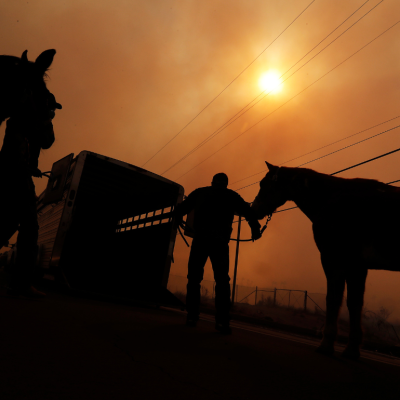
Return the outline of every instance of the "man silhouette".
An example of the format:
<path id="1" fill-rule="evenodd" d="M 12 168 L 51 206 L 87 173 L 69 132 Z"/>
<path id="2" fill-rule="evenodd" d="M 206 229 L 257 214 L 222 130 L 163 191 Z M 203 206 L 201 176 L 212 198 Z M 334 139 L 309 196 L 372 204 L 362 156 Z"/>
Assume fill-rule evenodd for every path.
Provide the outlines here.
<path id="1" fill-rule="evenodd" d="M 39 291 L 32 285 L 38 272 L 35 266 L 38 249 L 37 245 L 39 228 L 37 216 L 35 187 L 32 177 L 43 177 L 38 167 L 39 158 L 41 150 L 50 148 L 55 141 L 52 120 L 55 115 L 55 110 L 61 108 L 60 104 L 56 102 L 54 95 L 47 90 L 43 96 L 43 103 L 39 113 L 34 106 L 29 112 L 24 110 L 17 112 L 7 120 L 7 125 L 3 145 L 0 151 L 0 176 L 2 184 L 6 189 L 0 199 L 0 248 L 7 243 L 11 236 L 18 230 L 16 262 L 10 273 L 10 287 L 7 293 L 12 295 L 34 297 L 45 297 L 44 293 Z"/>
<path id="2" fill-rule="evenodd" d="M 230 300 L 229 253 L 229 243 L 234 215 L 238 214 L 245 217 L 251 227 L 253 241 L 261 237 L 259 221 L 253 215 L 249 204 L 245 202 L 239 194 L 227 188 L 228 184 L 228 176 L 223 173 L 218 173 L 213 178 L 211 186 L 196 189 L 177 207 L 175 212 L 179 222 L 184 215 L 194 211 L 193 229 L 194 233 L 188 265 L 188 278 L 186 304 L 187 312 L 187 326 L 196 326 L 199 317 L 200 295 L 201 282 L 203 278 L 205 264 L 209 256 L 211 261 L 215 280 L 216 329 L 226 334 L 231 334 L 229 323 Z"/>

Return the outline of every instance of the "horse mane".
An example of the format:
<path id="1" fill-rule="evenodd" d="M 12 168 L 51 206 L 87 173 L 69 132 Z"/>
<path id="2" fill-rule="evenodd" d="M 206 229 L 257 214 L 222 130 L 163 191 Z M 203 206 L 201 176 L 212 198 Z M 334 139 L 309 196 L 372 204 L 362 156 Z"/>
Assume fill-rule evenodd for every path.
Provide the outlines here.
<path id="1" fill-rule="evenodd" d="M 306 186 L 311 189 L 316 189 L 320 191 L 333 191 L 336 193 L 353 193 L 353 194 L 369 192 L 379 192 L 398 191 L 398 188 L 386 184 L 374 179 L 358 178 L 344 178 L 318 172 L 314 170 L 306 168 L 301 168 L 281 167 L 284 176 L 292 177 L 290 179 L 296 179 L 301 177 L 304 181 Z"/>
<path id="2" fill-rule="evenodd" d="M 7 55 L 0 55 L 0 71 L 4 68 L 9 68 L 13 67 L 19 63 L 20 59 L 20 57 L 13 56 Z"/>

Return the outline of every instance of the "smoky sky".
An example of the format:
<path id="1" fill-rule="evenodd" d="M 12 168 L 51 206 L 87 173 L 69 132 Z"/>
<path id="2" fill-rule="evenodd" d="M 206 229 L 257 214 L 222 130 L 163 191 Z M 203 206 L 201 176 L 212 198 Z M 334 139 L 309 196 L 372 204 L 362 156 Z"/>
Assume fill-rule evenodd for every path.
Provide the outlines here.
<path id="1" fill-rule="evenodd" d="M 292 68 L 285 78 L 311 58 L 316 56 L 285 82 L 280 92 L 266 97 L 186 159 L 167 172 L 164 176 L 183 185 L 187 194 L 197 187 L 209 185 L 213 174 L 224 171 L 232 182 L 242 180 L 230 186 L 234 190 L 260 180 L 263 174 L 240 180 L 265 169 L 265 161 L 280 164 L 400 115 L 399 109 L 400 23 L 369 44 L 368 43 L 398 21 L 400 3 L 395 1 L 363 0 L 316 1 L 295 20 L 311 1 L 296 0 L 146 1 L 5 1 L 0 6 L 0 54 L 21 55 L 26 48 L 32 61 L 45 49 L 54 48 L 57 52 L 49 74 L 48 87 L 63 106 L 54 119 L 56 142 L 52 148 L 43 152 L 40 159 L 40 169 L 50 170 L 52 163 L 68 154 L 88 150 L 140 166 L 176 135 L 175 139 L 145 165 L 146 169 L 161 174 L 221 127 L 260 93 L 258 79 L 262 73 L 271 69 L 284 73 L 320 42 L 319 46 Z M 312 235 L 311 223 L 298 209 L 274 215 L 262 239 L 256 242 L 241 244 L 238 283 L 264 287 L 282 287 L 325 293 L 326 282 Z M 399 128 L 306 165 L 321 172 L 331 173 L 400 147 Z M 400 273 L 371 271 L 367 280 L 366 303 L 372 307 L 383 305 L 394 308 L 400 303 Z M 385 182 L 400 179 L 399 156 L 395 154 L 343 173 L 339 176 L 372 178 Z M 286 164 L 294 167 L 400 124 L 399 118 Z M 172 273 L 185 276 L 189 251 L 178 236 Z M 257 184 L 238 191 L 246 201 L 252 201 L 259 190 Z M 38 194 L 44 189 L 46 181 L 35 179 Z M 322 40 L 354 12 L 352 17 L 323 41 Z M 212 268 L 207 264 L 205 278 L 212 279 Z M 242 238 L 250 235 L 248 228 L 243 227 Z M 232 268 L 235 245 L 231 244 Z M 316 54 L 333 41 L 321 54 Z M 197 115 L 196 119 L 182 130 Z M 209 104 L 222 91 L 221 95 Z"/>

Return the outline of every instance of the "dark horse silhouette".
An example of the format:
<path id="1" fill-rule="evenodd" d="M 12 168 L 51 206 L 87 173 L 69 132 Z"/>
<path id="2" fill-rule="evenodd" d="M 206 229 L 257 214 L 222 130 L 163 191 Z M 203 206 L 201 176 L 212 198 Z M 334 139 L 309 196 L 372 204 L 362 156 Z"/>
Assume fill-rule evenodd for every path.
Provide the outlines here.
<path id="1" fill-rule="evenodd" d="M 347 305 L 349 312 L 350 323 L 349 342 L 343 353 L 345 357 L 356 359 L 360 356 L 359 348 L 362 339 L 361 318 L 366 279 L 368 269 L 400 271 L 400 264 L 398 254 L 398 244 L 400 240 L 400 189 L 374 180 L 364 179 L 346 179 L 319 173 L 309 169 L 300 168 L 278 167 L 267 163 L 269 171 L 260 183 L 260 190 L 253 203 L 252 208 L 259 219 L 271 214 L 288 200 L 292 200 L 312 222 L 315 242 L 320 252 L 322 265 L 327 279 L 326 320 L 323 339 L 317 351 L 331 356 L 334 351 L 334 343 L 337 333 L 337 321 L 344 293 L 345 283 L 347 284 Z"/>
<path id="2" fill-rule="evenodd" d="M 38 160 L 41 149 L 48 149 L 54 143 L 54 133 L 52 123 L 55 113 L 55 109 L 60 109 L 61 105 L 57 103 L 53 94 L 47 89 L 45 81 L 46 73 L 53 60 L 55 50 L 48 50 L 39 55 L 35 62 L 28 62 L 26 50 L 21 58 L 9 56 L 0 56 L 0 79 L 5 89 L 0 96 L 0 123 L 9 117 L 7 124 L 3 145 L 0 152 L 0 180 L 1 184 L 0 205 L 0 248 L 6 244 L 15 231 L 19 230 L 17 245 L 18 250 L 15 270 L 12 282 L 13 287 L 23 292 L 32 291 L 31 284 L 37 249 L 38 225 L 36 211 L 36 196 L 32 176 L 41 177 L 42 175 L 38 167 Z"/>
<path id="3" fill-rule="evenodd" d="M 41 53 L 33 63 L 27 60 L 27 50 L 25 50 L 20 58 L 18 57 L 6 55 L 0 55 L 0 126 L 3 121 L 11 116 L 23 106 L 26 110 L 29 105 L 36 107 L 46 100 L 48 92 L 45 81 L 46 73 L 52 62 L 56 51 L 54 50 L 47 50 Z"/>

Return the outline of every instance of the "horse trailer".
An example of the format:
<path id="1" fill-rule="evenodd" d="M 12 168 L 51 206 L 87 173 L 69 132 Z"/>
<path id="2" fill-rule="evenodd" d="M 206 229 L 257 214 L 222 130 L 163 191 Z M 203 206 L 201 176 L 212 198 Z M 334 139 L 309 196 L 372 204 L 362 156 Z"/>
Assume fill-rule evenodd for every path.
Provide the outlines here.
<path id="1" fill-rule="evenodd" d="M 183 200 L 184 189 L 181 185 L 136 166 L 88 151 L 83 151 L 76 158 L 72 154 L 54 163 L 46 190 L 39 196 L 37 206 L 39 229 L 39 265 L 45 272 L 45 278 L 63 280 L 67 286 L 75 290 L 160 303 L 174 302 L 174 296 L 166 290 L 177 231 L 173 215 L 174 207 Z"/>

